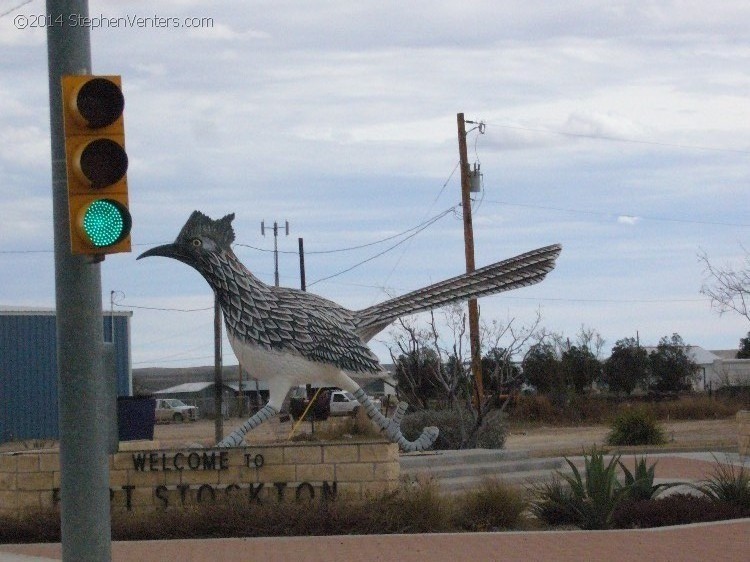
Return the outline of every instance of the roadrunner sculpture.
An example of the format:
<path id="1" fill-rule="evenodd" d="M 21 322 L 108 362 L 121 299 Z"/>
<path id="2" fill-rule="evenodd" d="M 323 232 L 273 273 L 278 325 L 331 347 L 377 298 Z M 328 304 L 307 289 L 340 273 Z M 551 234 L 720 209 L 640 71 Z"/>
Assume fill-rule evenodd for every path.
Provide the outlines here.
<path id="1" fill-rule="evenodd" d="M 173 243 L 152 248 L 137 257 L 160 256 L 174 258 L 196 269 L 207 281 L 217 295 L 224 317 L 229 341 L 240 363 L 257 378 L 269 384 L 269 402 L 217 446 L 239 446 L 247 432 L 279 413 L 285 396 L 293 386 L 319 382 L 351 392 L 363 407 L 369 417 L 389 439 L 406 451 L 425 450 L 433 444 L 438 435 L 438 428 L 428 426 L 415 441 L 409 441 L 401 434 L 400 423 L 407 408 L 406 403 L 400 403 L 391 419 L 386 418 L 352 377 L 373 378 L 386 376 L 377 359 L 365 343 L 397 318 L 461 300 L 494 294 L 540 282 L 553 267 L 561 249 L 560 244 L 544 247 L 450 279 L 358 311 L 349 310 L 327 299 L 304 291 L 267 285 L 252 274 L 238 259 L 230 247 L 234 240 L 233 213 L 215 221 L 198 211 L 194 211 Z"/>

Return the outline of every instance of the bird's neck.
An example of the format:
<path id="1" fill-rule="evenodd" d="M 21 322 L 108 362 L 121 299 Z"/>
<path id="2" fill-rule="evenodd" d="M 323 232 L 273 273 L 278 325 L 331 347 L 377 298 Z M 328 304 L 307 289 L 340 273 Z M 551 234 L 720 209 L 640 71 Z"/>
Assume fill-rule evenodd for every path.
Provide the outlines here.
<path id="1" fill-rule="evenodd" d="M 244 313 L 251 309 L 269 309 L 274 305 L 277 299 L 273 292 L 273 288 L 266 284 L 251 273 L 230 250 L 217 254 L 210 254 L 208 260 L 202 264 L 201 272 L 216 293 L 226 321 L 227 328 L 231 333 L 234 323 L 229 320 L 249 316 Z"/>

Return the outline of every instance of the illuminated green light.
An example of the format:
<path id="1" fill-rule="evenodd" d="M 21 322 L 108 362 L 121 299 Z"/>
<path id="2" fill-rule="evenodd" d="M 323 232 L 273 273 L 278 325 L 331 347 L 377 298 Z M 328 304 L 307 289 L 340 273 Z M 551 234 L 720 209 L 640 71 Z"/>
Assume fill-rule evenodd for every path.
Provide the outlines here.
<path id="1" fill-rule="evenodd" d="M 83 230 L 93 246 L 104 248 L 115 244 L 123 240 L 129 234 L 131 226 L 131 218 L 126 208 L 116 201 L 108 199 L 95 200 L 86 210 L 82 222 Z"/>

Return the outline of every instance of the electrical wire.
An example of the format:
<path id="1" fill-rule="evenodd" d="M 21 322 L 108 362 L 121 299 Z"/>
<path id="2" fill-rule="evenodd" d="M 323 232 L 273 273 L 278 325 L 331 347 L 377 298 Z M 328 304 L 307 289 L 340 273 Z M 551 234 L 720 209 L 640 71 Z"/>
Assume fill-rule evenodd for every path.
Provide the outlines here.
<path id="1" fill-rule="evenodd" d="M 750 154 L 750 150 L 728 148 L 696 145 L 688 145 L 684 144 L 617 137 L 610 136 L 568 132 L 537 128 L 495 123 L 486 123 L 493 126 L 506 129 L 517 130 L 547 134 L 595 140 L 646 145 L 680 149 L 723 152 L 743 154 Z"/>
<path id="2" fill-rule="evenodd" d="M 400 237 L 421 228 L 432 221 L 436 218 L 441 218 L 446 213 L 452 210 L 451 208 L 413 227 L 393 235 L 369 243 L 348 247 L 335 249 L 311 251 L 305 251 L 305 255 L 314 255 L 339 253 L 356 250 L 380 244 Z M 265 249 L 242 243 L 235 243 L 234 246 L 245 247 L 259 251 L 266 252 L 275 252 L 271 249 Z M 297 254 L 297 251 L 285 251 L 279 250 L 278 254 Z"/>
<path id="3" fill-rule="evenodd" d="M 347 268 L 336 273 L 316 280 L 307 284 L 308 287 L 341 275 L 350 271 L 389 252 L 412 238 L 436 222 L 443 217 L 454 211 L 460 205 L 457 204 L 432 218 L 420 228 L 395 244 L 378 253 L 363 260 Z"/>
<path id="4" fill-rule="evenodd" d="M 35 0 L 27 0 L 4 12 L 0 13 L 0 18 L 1 18 L 10 14 L 24 6 L 33 2 Z"/>
<path id="5" fill-rule="evenodd" d="M 629 213 L 623 213 L 583 210 L 579 209 L 555 207 L 551 206 L 532 204 L 514 203 L 506 201 L 488 199 L 484 200 L 489 203 L 514 207 L 528 208 L 552 211 L 574 213 L 598 216 L 611 217 L 632 217 L 645 220 L 661 222 L 668 222 L 690 224 L 695 224 L 716 226 L 739 227 L 750 227 L 749 223 L 734 223 L 719 221 L 711 221 L 662 217 L 656 217 L 644 215 L 636 215 Z"/>

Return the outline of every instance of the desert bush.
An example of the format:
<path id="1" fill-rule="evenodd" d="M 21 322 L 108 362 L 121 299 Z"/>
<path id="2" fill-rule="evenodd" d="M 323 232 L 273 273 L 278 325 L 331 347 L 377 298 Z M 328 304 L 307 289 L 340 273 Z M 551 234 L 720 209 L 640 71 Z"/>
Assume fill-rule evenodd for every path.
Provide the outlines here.
<path id="1" fill-rule="evenodd" d="M 621 412 L 611 422 L 611 430 L 607 437 L 607 444 L 624 446 L 631 445 L 658 445 L 666 442 L 665 435 L 659 424 L 649 412 L 642 408 L 631 408 Z"/>
<path id="2" fill-rule="evenodd" d="M 479 489 L 467 492 L 456 499 L 453 515 L 454 526 L 469 531 L 488 531 L 519 528 L 523 520 L 523 513 L 527 507 L 525 496 L 521 490 L 509 486 L 497 480 L 488 479 L 484 481 Z"/>
<path id="3" fill-rule="evenodd" d="M 117 540 L 157 540 L 195 538 L 340 535 L 451 532 L 497 528 L 516 528 L 522 524 L 525 505 L 522 494 L 499 483 L 488 483 L 479 490 L 456 495 L 441 495 L 436 485 L 429 480 L 415 485 L 405 485 L 395 491 L 357 501 L 334 500 L 325 502 L 295 501 L 276 501 L 252 502 L 237 497 L 226 503 L 200 504 L 192 508 L 157 510 L 149 512 L 113 512 L 112 517 L 112 539 Z M 60 513 L 53 510 L 43 510 L 19 517 L 0 516 L 0 543 L 60 542 Z"/>
<path id="4" fill-rule="evenodd" d="M 437 450 L 454 450 L 464 448 L 474 428 L 475 421 L 472 413 L 463 409 L 442 409 L 440 410 L 425 410 L 405 415 L 401 423 L 402 432 L 407 439 L 415 439 L 420 435 L 424 427 L 435 426 L 439 428 L 440 432 L 433 448 Z M 494 410 L 487 414 L 482 426 L 478 431 L 476 437 L 476 447 L 498 449 L 503 448 L 507 434 L 507 426 L 504 413 Z"/>
<path id="5" fill-rule="evenodd" d="M 0 516 L 0 544 L 9 543 L 13 544 L 43 542 L 60 542 L 61 538 L 60 531 L 60 515 L 58 511 L 52 510 L 44 510 L 37 512 L 33 512 L 24 517 L 19 518 L 12 516 Z"/>
<path id="6" fill-rule="evenodd" d="M 447 409 L 435 410 L 431 409 L 408 413 L 402 418 L 401 427 L 403 435 L 410 440 L 418 438 L 424 427 L 433 426 L 438 427 L 440 433 L 433 447 L 435 450 L 456 449 L 460 448 L 462 441 L 462 427 L 466 422 L 458 411 Z"/>
<path id="7" fill-rule="evenodd" d="M 583 423 L 590 424 L 608 423 L 623 412 L 630 411 L 634 406 L 658 420 L 683 420 L 720 419 L 734 416 L 737 410 L 747 407 L 747 396 L 716 396 L 696 395 L 690 394 L 673 400 L 649 401 L 647 397 L 630 396 L 625 399 L 612 396 L 573 395 L 566 400 L 553 402 L 545 395 L 519 396 L 508 410 L 510 421 L 514 423 L 537 423 L 553 425 L 571 425 Z"/>
<path id="8" fill-rule="evenodd" d="M 533 484 L 529 489 L 531 498 L 530 505 L 530 512 L 538 519 L 551 526 L 574 525 L 578 519 L 573 507 L 575 499 L 569 485 L 561 479 L 558 474 L 550 480 Z"/>
<path id="9" fill-rule="evenodd" d="M 477 436 L 476 446 L 480 448 L 493 449 L 500 449 L 504 448 L 505 443 L 508 431 L 505 414 L 498 410 L 493 410 L 487 414 Z"/>
<path id="10" fill-rule="evenodd" d="M 520 422 L 526 422 L 552 424 L 560 423 L 561 419 L 559 411 L 554 407 L 548 397 L 541 395 L 523 395 L 518 397 L 510 412 L 512 420 Z"/>
<path id="11" fill-rule="evenodd" d="M 698 485 L 697 489 L 714 502 L 732 504 L 750 513 L 750 471 L 744 465 L 739 467 L 729 462 L 721 463 L 716 459 L 716 466 L 706 481 Z"/>
<path id="12" fill-rule="evenodd" d="M 659 419 L 680 420 L 720 419 L 734 416 L 739 408 L 739 404 L 737 400 L 710 397 L 706 395 L 681 396 L 678 400 L 659 402 L 652 405 L 655 417 Z"/>
<path id="13" fill-rule="evenodd" d="M 708 497 L 689 494 L 676 494 L 653 500 L 627 500 L 620 503 L 614 511 L 612 518 L 613 525 L 617 528 L 644 528 L 686 524 L 739 518 L 748 516 L 749 512 L 731 504 L 711 501 Z"/>

